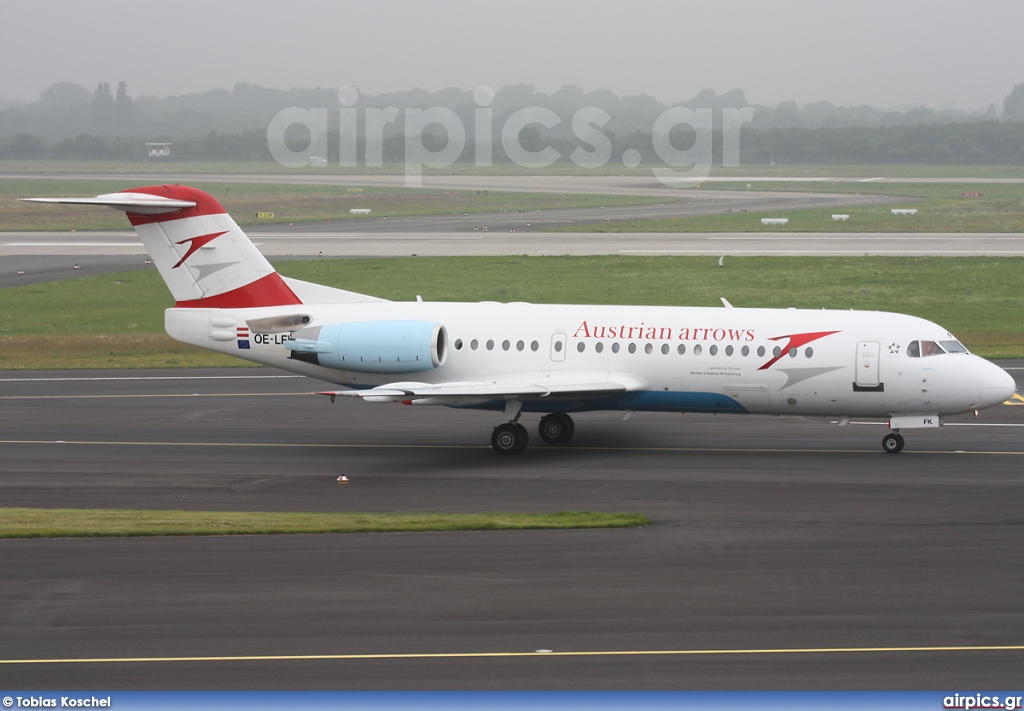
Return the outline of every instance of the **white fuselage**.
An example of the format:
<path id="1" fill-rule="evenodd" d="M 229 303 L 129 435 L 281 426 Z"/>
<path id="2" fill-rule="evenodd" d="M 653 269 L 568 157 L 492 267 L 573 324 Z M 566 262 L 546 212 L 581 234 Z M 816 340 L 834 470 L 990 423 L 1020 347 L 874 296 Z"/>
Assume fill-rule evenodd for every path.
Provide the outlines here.
<path id="1" fill-rule="evenodd" d="M 582 305 L 540 305 L 521 303 L 372 302 L 235 309 L 169 308 L 166 320 L 168 333 L 178 340 L 356 389 L 365 389 L 396 381 L 396 375 L 351 371 L 294 360 L 284 345 L 292 332 L 262 333 L 247 328 L 248 323 L 273 316 L 306 315 L 310 325 L 408 319 L 439 323 L 447 330 L 447 353 L 442 365 L 399 378 L 417 383 L 490 382 L 543 384 L 547 380 L 590 382 L 611 379 L 633 384 L 629 392 L 577 400 L 567 397 L 525 404 L 525 409 L 544 412 L 606 409 L 851 416 L 945 415 L 990 406 L 1005 399 L 1008 375 L 990 363 L 966 352 L 914 357 L 909 351 L 913 341 L 949 342 L 956 339 L 938 325 L 916 317 L 881 312 L 769 309 Z M 485 398 L 469 406 L 500 409 L 501 399 Z"/>

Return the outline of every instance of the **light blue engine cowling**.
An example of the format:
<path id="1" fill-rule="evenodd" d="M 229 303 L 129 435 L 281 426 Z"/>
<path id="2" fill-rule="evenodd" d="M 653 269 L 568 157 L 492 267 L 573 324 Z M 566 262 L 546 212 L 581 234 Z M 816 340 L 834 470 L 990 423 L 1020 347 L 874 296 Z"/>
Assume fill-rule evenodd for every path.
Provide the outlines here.
<path id="1" fill-rule="evenodd" d="M 445 326 L 433 322 L 409 320 L 337 323 L 300 329 L 285 343 L 285 348 L 291 352 L 290 358 L 332 368 L 363 373 L 413 373 L 434 369 L 444 364 L 447 355 L 448 341 Z"/>

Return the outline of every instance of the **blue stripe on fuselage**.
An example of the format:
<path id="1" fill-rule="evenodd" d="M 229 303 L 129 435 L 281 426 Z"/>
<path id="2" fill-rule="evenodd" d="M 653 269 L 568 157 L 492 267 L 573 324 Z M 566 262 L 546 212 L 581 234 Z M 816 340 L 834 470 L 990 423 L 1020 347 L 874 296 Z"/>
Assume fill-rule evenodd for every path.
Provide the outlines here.
<path id="1" fill-rule="evenodd" d="M 572 400 L 554 399 L 526 400 L 523 404 L 523 412 L 576 412 L 610 410 L 633 410 L 640 411 L 749 414 L 746 408 L 734 399 L 719 393 L 699 392 L 646 391 L 608 397 Z M 505 400 L 496 400 L 476 405 L 461 406 L 457 405 L 451 406 L 458 408 L 490 410 L 504 410 Z"/>

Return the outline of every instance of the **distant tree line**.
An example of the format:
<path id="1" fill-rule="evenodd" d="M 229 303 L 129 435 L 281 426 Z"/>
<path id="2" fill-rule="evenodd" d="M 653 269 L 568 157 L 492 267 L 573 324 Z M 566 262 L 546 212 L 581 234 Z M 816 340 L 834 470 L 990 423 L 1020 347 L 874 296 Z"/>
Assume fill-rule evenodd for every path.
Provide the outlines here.
<path id="1" fill-rule="evenodd" d="M 339 95 L 335 89 L 276 90 L 240 83 L 232 89 L 161 99 L 145 96 L 132 99 L 123 80 L 113 92 L 105 81 L 92 90 L 63 81 L 44 90 L 37 102 L 0 110 L 0 158 L 29 158 L 139 160 L 145 157 L 145 142 L 171 141 L 176 159 L 259 161 L 273 160 L 267 145 L 267 125 L 282 107 L 326 108 L 328 132 L 313 139 L 327 162 L 336 164 L 343 139 L 350 146 L 353 138 L 339 134 Z M 1006 96 L 1001 114 L 992 105 L 983 113 L 942 111 L 921 107 L 902 112 L 882 111 L 866 107 L 838 107 L 823 101 L 801 107 L 790 101 L 773 107 L 757 106 L 740 132 L 740 162 L 748 164 L 783 163 L 845 163 L 1024 164 L 1024 84 L 1019 84 Z M 605 89 L 587 93 L 571 85 L 549 95 L 536 92 L 531 85 L 513 85 L 498 90 L 486 108 L 492 120 L 492 163 L 511 161 L 501 146 L 501 128 L 514 112 L 527 106 L 553 111 L 562 121 L 549 129 L 531 123 L 519 133 L 519 143 L 530 152 L 552 147 L 565 162 L 577 147 L 590 152 L 594 147 L 575 136 L 571 119 L 583 107 L 598 107 L 610 116 L 600 130 L 612 147 L 608 163 L 621 164 L 624 151 L 637 150 L 645 166 L 661 164 L 651 132 L 657 117 L 670 108 L 646 95 L 619 97 Z M 399 107 L 395 121 L 387 124 L 380 135 L 370 137 L 371 153 L 386 162 L 403 162 L 405 157 L 404 108 L 449 107 L 466 127 L 466 144 L 459 161 L 472 162 L 476 159 L 473 128 L 480 107 L 471 91 L 447 89 L 438 92 L 414 91 L 361 97 L 353 108 L 362 118 L 356 148 L 359 165 L 367 163 L 366 110 Z M 676 106 L 712 110 L 715 129 L 710 137 L 715 164 L 722 163 L 722 111 L 748 107 L 743 91 L 735 90 L 719 95 L 709 89 Z M 435 124 L 426 129 L 422 140 L 427 150 L 440 150 L 447 143 L 446 133 Z M 672 145 L 682 151 L 698 140 L 692 129 L 676 128 L 672 135 Z M 303 150 L 312 137 L 300 130 L 286 142 L 296 150 Z"/>
<path id="2" fill-rule="evenodd" d="M 740 164 L 879 164 L 1024 165 L 1024 123 L 987 122 L 989 123 L 884 127 L 759 129 L 742 128 L 740 144 Z M 0 158 L 83 160 L 142 160 L 145 156 L 144 138 L 108 137 L 85 134 L 48 144 L 33 134 L 22 133 L 0 141 Z M 271 161 L 265 130 L 252 130 L 234 134 L 222 134 L 212 131 L 204 136 L 159 137 L 174 144 L 173 155 L 180 160 Z M 625 136 L 608 135 L 612 150 L 608 163 L 621 165 L 624 151 L 636 149 L 646 167 L 663 164 L 654 148 L 651 133 L 636 132 Z M 591 149 L 590 145 L 573 138 L 550 137 L 526 127 L 519 140 L 525 149 L 537 151 L 549 146 L 559 153 L 559 162 L 567 162 L 576 148 Z M 405 161 L 405 137 L 390 136 L 381 141 L 380 154 L 385 164 Z M 337 131 L 327 133 L 324 154 L 329 163 L 337 163 L 340 139 Z M 715 131 L 712 138 L 712 163 L 722 164 L 722 132 Z M 500 141 L 492 143 L 492 163 L 506 163 L 512 160 L 503 151 Z M 473 163 L 476 155 L 474 142 L 468 141 L 458 162 Z M 692 146 L 696 137 L 683 135 L 672 142 L 681 150 Z M 423 138 L 427 150 L 438 150 L 444 146 L 444 138 Z M 357 141 L 358 165 L 366 165 L 366 141 Z M 306 144 L 296 140 L 292 150 L 303 150 Z"/>

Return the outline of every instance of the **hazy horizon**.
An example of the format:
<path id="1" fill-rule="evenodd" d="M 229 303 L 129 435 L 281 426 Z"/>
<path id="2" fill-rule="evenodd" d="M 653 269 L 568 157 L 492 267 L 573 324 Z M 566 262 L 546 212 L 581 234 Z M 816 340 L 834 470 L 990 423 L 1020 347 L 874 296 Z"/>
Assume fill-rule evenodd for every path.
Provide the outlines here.
<path id="1" fill-rule="evenodd" d="M 0 98 L 29 103 L 54 82 L 67 81 L 93 89 L 98 83 L 126 81 L 131 95 L 169 96 L 232 88 L 239 81 L 277 89 L 354 86 L 371 95 L 420 88 L 430 90 L 530 84 L 547 95 L 566 85 L 578 85 L 588 92 L 605 88 L 620 96 L 649 95 L 666 104 L 687 100 L 709 87 L 719 94 L 740 88 L 751 103 L 773 105 L 787 100 L 893 108 L 920 106 L 980 111 L 1001 101 L 1024 77 L 1016 44 L 1024 16 L 1024 3 L 982 0 L 969 4 L 949 1 L 865 0 L 827 4 L 804 0 L 736 0 L 714 3 L 592 0 L 549 3 L 534 1 L 476 3 L 465 0 L 437 0 L 433 3 L 303 0 L 269 11 L 233 0 L 216 3 L 183 0 L 171 6 L 147 3 L 130 7 L 112 0 L 6 0 L 0 7 L 0 61 L 6 69 L 0 82 Z"/>

